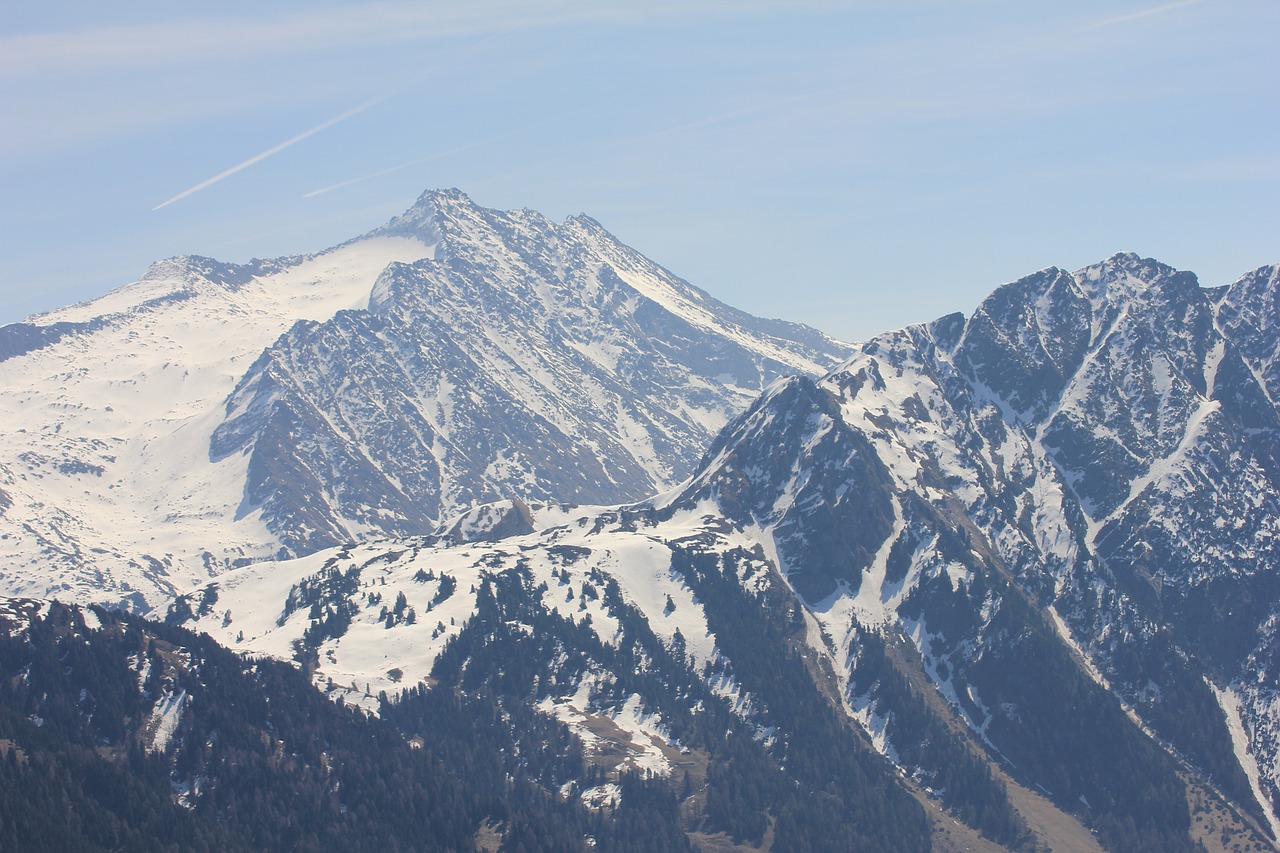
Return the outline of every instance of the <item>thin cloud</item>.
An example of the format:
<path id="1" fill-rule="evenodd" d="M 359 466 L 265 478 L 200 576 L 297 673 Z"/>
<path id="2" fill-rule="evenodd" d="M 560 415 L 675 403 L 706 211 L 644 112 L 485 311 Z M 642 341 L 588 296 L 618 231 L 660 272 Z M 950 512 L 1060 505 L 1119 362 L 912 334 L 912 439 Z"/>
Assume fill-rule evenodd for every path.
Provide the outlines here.
<path id="1" fill-rule="evenodd" d="M 395 93 L 391 93 L 374 99 L 342 113 L 321 123 L 206 180 L 181 192 L 152 208 L 153 211 L 159 210 L 189 196 L 274 155 L 311 136 L 365 111 L 388 99 Z"/>
<path id="2" fill-rule="evenodd" d="M 377 171 L 305 193 L 302 198 L 312 198 L 339 189 L 368 180 L 397 172 L 411 167 L 473 149 L 516 135 L 517 131 L 513 131 L 452 148 Z"/>
<path id="3" fill-rule="evenodd" d="M 383 102 L 429 78 L 434 70 L 428 68 L 392 91 L 357 106 L 319 124 L 204 181 L 180 193 L 151 209 L 158 210 L 189 196 L 274 155 L 309 137 L 357 115 Z M 472 48 L 500 41 L 505 36 L 505 31 L 494 31 Z M 319 194 L 348 184 L 342 184 L 313 192 L 306 197 Z M 351 180 L 346 183 L 353 183 L 376 175 Z M 408 166 L 401 166 L 388 171 L 394 171 Z"/>
<path id="4" fill-rule="evenodd" d="M 286 52 L 301 53 L 415 40 L 451 38 L 543 28 L 568 23 L 630 23 L 708 15 L 725 17 L 842 8 L 838 0 L 732 2 L 721 0 L 636 4 L 628 0 L 569 0 L 553 5 L 533 0 L 490 0 L 470 3 L 404 2 L 397 0 L 340 7 L 285 16 L 252 18 L 207 18 L 61 32 L 30 33 L 0 37 L 0 77 L 15 78 L 46 74 L 73 74 L 91 71 L 181 65 L 213 59 L 220 61 Z"/>
<path id="5" fill-rule="evenodd" d="M 862 85 L 853 83 L 772 99 L 753 105 L 699 119 L 695 121 L 656 130 L 627 140 L 622 144 L 629 144 L 658 137 L 681 133 L 729 122 L 749 116 L 773 111 L 780 108 L 858 89 Z"/>
<path id="6" fill-rule="evenodd" d="M 604 153 L 634 148 L 644 142 L 728 123 L 785 107 L 860 88 L 860 84 L 852 83 L 768 100 L 748 106 L 716 114 L 690 122 L 686 122 L 616 139 L 596 146 L 595 153 Z M 551 165 L 574 161 L 580 156 L 577 152 L 570 151 L 472 182 L 472 186 L 497 185 L 516 177 L 545 171 Z"/>
<path id="7" fill-rule="evenodd" d="M 1199 3 L 1202 0 L 1179 0 L 1179 2 L 1170 3 L 1110 18 L 1090 24 L 1081 28 L 1082 32 L 1130 22 L 1136 20 L 1172 11 Z"/>
<path id="8" fill-rule="evenodd" d="M 1187 178 L 1198 180 L 1254 182 L 1280 180 L 1280 157 L 1256 157 L 1254 158 L 1239 158 L 1220 160 L 1205 163 L 1191 169 L 1186 174 Z"/>

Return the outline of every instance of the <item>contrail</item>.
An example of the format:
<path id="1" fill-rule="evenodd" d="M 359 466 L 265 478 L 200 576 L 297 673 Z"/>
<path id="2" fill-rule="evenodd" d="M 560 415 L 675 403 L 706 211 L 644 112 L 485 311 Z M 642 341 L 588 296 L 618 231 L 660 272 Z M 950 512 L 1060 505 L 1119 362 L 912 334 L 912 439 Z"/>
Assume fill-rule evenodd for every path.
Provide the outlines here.
<path id="1" fill-rule="evenodd" d="M 279 152 L 319 132 L 335 125 L 387 100 L 399 91 L 383 95 L 344 112 L 234 166 L 176 195 L 152 208 L 154 212 L 210 186 Z"/>
<path id="2" fill-rule="evenodd" d="M 401 93 L 425 79 L 433 72 L 434 68 L 423 72 L 410 81 L 388 93 L 368 101 L 295 136 L 196 185 L 153 207 L 154 212 L 210 186 L 277 153 L 317 133 L 356 115 Z M 473 52 L 483 47 L 500 41 L 511 34 L 505 30 L 498 30 L 472 45 L 469 50 Z M 306 197 L 310 197 L 347 184 L 340 184 L 310 193 Z M 567 7 L 572 0 L 566 0 L 559 8 Z M 394 171 L 412 164 L 406 164 L 387 171 Z M 365 179 L 359 178 L 347 183 Z"/>
<path id="3" fill-rule="evenodd" d="M 1196 4 L 1202 0 L 1181 0 L 1175 2 L 1100 21 L 1081 28 L 1081 31 L 1091 30 L 1122 23 Z"/>
<path id="4" fill-rule="evenodd" d="M 850 83 L 824 89 L 778 98 L 678 125 L 670 126 L 602 144 L 600 150 L 612 150 L 624 148 L 649 140 L 710 126 L 805 101 L 860 88 L 860 83 Z M 483 179 L 481 183 L 491 183 L 530 173 L 536 169 L 571 158 L 573 154 L 563 154 L 545 159 L 534 165 L 505 172 Z"/>
<path id="5" fill-rule="evenodd" d="M 302 197 L 310 198 L 357 183 L 405 169 L 416 165 L 488 144 L 516 134 L 516 132 L 510 132 L 482 140 L 462 145 L 407 162 L 306 193 Z"/>
<path id="6" fill-rule="evenodd" d="M 619 143 L 623 145 L 676 133 L 680 133 L 722 123 L 791 105 L 859 88 L 861 84 L 850 83 L 828 88 L 772 99 L 764 102 L 711 116 L 680 125 L 668 127 L 642 134 Z"/>

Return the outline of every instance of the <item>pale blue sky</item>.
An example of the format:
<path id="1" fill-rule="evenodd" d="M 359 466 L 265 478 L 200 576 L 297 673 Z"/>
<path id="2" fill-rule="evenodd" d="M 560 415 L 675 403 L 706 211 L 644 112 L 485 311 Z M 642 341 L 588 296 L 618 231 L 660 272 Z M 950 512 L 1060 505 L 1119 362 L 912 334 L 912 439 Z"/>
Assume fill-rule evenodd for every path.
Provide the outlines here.
<path id="1" fill-rule="evenodd" d="M 1217 285 L 1280 256 L 1280 8 L 1274 0 L 849 2 L 742 0 L 611 0 L 203 4 L 5 0 L 0 27 L 0 323 L 94 296 L 139 277 L 151 261 L 177 254 L 201 254 L 232 261 L 314 251 L 373 228 L 409 205 L 425 188 L 458 186 L 486 207 L 533 207 L 555 218 L 586 211 L 626 242 L 713 294 L 753 313 L 799 320 L 849 339 L 971 307 L 997 284 L 1049 265 L 1077 268 L 1123 249 L 1157 257 Z"/>

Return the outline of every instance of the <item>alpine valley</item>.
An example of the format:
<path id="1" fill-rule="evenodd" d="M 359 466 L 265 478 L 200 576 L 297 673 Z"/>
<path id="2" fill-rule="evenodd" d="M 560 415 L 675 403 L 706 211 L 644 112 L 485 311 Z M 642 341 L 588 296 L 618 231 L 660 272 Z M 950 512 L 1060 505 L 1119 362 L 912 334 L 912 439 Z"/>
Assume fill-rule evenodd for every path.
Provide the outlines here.
<path id="1" fill-rule="evenodd" d="M 756 319 L 719 303 L 623 245 L 587 216 L 556 224 L 531 211 L 495 212 L 446 190 L 428 193 L 388 225 L 319 255 L 231 265 L 201 258 L 173 259 L 105 298 L 0 330 L 0 721 L 0 847 L 7 849 L 287 849 L 843 851 L 1271 851 L 1280 832 L 1280 267 L 1266 266 L 1214 290 L 1159 262 L 1121 253 L 1076 273 L 1050 268 L 998 288 L 978 308 L 846 346 L 804 326 Z"/>

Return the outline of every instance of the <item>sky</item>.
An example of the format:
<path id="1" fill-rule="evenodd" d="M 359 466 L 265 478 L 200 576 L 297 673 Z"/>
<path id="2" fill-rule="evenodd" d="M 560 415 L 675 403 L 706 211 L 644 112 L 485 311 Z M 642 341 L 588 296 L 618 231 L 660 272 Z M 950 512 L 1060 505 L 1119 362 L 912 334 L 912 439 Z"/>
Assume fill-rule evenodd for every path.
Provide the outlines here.
<path id="1" fill-rule="evenodd" d="M 318 251 L 383 224 L 428 188 L 459 187 L 486 208 L 534 208 L 555 219 L 586 212 L 626 243 L 723 301 L 759 315 L 802 321 L 848 341 L 975 306 L 994 287 L 1048 266 L 1076 269 L 1125 250 L 1193 271 L 1210 287 L 1280 258 L 1280 9 L 1274 0 L 1147 0 L 1044 2 L 985 0 L 506 0 L 177 4 L 167 0 L 5 0 L 0 16 L 0 324 L 93 297 L 140 278 L 153 261 L 186 253 L 236 261 Z"/>

